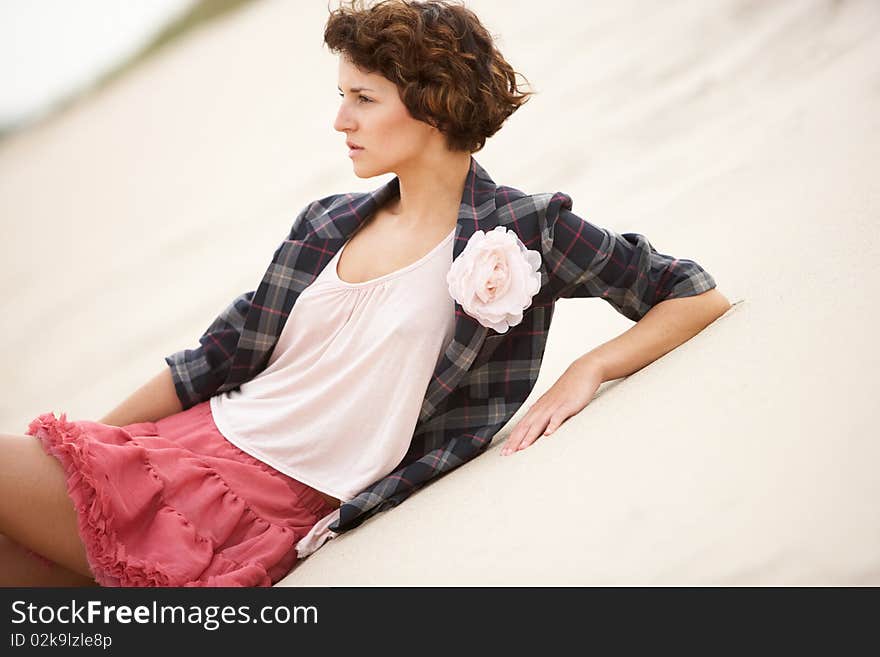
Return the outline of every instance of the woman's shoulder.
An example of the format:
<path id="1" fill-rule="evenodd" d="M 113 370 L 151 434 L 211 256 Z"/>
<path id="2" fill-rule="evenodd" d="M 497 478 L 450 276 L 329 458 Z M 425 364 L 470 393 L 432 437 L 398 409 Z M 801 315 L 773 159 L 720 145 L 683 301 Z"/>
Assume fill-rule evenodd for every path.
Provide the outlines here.
<path id="1" fill-rule="evenodd" d="M 552 204 L 571 205 L 571 197 L 562 191 L 550 192 L 538 192 L 528 193 L 514 187 L 499 184 L 496 188 L 496 208 L 508 208 L 513 211 L 520 207 L 525 211 L 544 211 Z"/>
<path id="2" fill-rule="evenodd" d="M 310 201 L 300 210 L 294 221 L 290 231 L 291 239 L 305 239 L 314 232 L 314 227 L 324 225 L 326 215 L 341 206 L 350 207 L 358 204 L 366 197 L 370 196 L 370 192 L 345 192 L 330 194 Z"/>
<path id="3" fill-rule="evenodd" d="M 309 203 L 308 207 L 310 215 L 315 216 L 322 213 L 325 213 L 341 205 L 348 204 L 358 201 L 372 194 L 369 192 L 344 192 L 340 193 L 334 193 L 314 200 Z"/>
<path id="4" fill-rule="evenodd" d="M 520 239 L 531 239 L 536 234 L 546 234 L 548 229 L 562 209 L 572 210 L 572 200 L 569 195 L 561 191 L 551 192 L 538 192 L 528 193 L 513 187 L 500 185 L 496 187 L 495 210 L 499 225 L 504 225 L 520 234 Z"/>

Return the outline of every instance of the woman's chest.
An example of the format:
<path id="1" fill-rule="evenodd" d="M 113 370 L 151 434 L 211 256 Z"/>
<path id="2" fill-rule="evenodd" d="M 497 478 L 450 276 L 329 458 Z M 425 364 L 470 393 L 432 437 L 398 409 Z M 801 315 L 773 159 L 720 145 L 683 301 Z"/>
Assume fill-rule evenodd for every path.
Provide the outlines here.
<path id="1" fill-rule="evenodd" d="M 436 251 L 454 229 L 455 225 L 444 225 L 434 226 L 424 229 L 404 228 L 380 221 L 372 222 L 359 231 L 345 243 L 336 261 L 336 274 L 341 281 L 352 284 L 360 284 L 395 273 L 418 263 Z"/>

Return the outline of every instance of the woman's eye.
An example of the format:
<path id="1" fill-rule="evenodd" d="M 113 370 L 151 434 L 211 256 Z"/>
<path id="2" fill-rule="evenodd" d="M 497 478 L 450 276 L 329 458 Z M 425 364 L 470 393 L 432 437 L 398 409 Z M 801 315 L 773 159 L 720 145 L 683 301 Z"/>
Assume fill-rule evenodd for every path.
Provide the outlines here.
<path id="1" fill-rule="evenodd" d="M 362 95 L 358 97 L 359 102 L 360 101 L 364 101 L 366 103 L 372 102 L 372 100 Z M 342 98 L 344 98 L 344 94 L 341 92 L 337 94 Z"/>

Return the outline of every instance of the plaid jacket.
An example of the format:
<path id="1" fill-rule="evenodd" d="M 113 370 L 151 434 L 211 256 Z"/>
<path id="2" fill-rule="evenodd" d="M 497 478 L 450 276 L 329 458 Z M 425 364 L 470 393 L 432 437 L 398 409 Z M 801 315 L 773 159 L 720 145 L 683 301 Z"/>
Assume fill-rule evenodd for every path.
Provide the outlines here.
<path id="1" fill-rule="evenodd" d="M 697 295 L 715 287 L 714 278 L 695 262 L 658 253 L 644 236 L 632 233 L 618 234 L 590 223 L 571 212 L 572 199 L 562 192 L 528 195 L 514 188 L 496 185 L 486 171 L 472 158 L 461 201 L 454 241 L 454 257 L 458 257 L 476 230 L 488 232 L 500 224 L 515 232 L 526 247 L 542 254 L 541 288 L 525 311 L 521 322 L 502 335 L 481 325 L 455 303 L 455 333 L 428 384 L 409 449 L 395 470 L 340 506 L 338 520 L 328 528 L 338 534 L 356 527 L 372 515 L 399 504 L 418 488 L 481 454 L 530 394 L 537 379 L 557 298 L 598 297 L 635 322 L 664 299 Z M 309 286 L 360 224 L 388 199 L 400 193 L 397 176 L 372 192 L 336 194 L 309 203 L 295 219 L 289 235 L 281 242 L 256 290 L 241 294 L 214 320 L 199 339 L 199 346 L 166 356 L 184 410 L 252 379 L 264 369 L 299 294 Z"/>

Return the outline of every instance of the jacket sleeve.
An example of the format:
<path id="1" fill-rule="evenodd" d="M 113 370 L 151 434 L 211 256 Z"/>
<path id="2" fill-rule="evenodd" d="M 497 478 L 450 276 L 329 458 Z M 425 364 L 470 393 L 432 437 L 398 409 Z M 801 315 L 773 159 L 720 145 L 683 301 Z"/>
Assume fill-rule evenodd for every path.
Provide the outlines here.
<path id="1" fill-rule="evenodd" d="M 199 339 L 199 346 L 194 349 L 185 349 L 166 356 L 165 361 L 170 367 L 177 395 L 181 402 L 184 410 L 210 398 L 214 394 L 227 378 L 235 352 L 255 291 L 248 291 L 235 298 L 208 327 Z"/>
<path id="2" fill-rule="evenodd" d="M 644 235 L 636 233 L 618 233 L 595 225 L 573 213 L 571 197 L 558 192 L 553 196 L 547 210 L 547 235 L 542 242 L 543 255 L 553 298 L 597 297 L 607 302 L 620 313 L 637 322 L 654 306 L 667 299 L 695 296 L 717 287 L 714 278 L 696 262 L 659 253 Z"/>
<path id="3" fill-rule="evenodd" d="M 177 395 L 181 402 L 184 410 L 208 399 L 219 391 L 228 377 L 232 363 L 256 290 L 251 290 L 238 295 L 211 323 L 198 340 L 199 346 L 193 349 L 185 349 L 166 356 L 165 361 L 170 367 Z M 304 220 L 322 201 L 312 201 L 298 213 L 287 236 L 276 249 L 269 266 L 270 270 L 277 261 L 285 242 L 303 237 L 308 227 Z"/>

